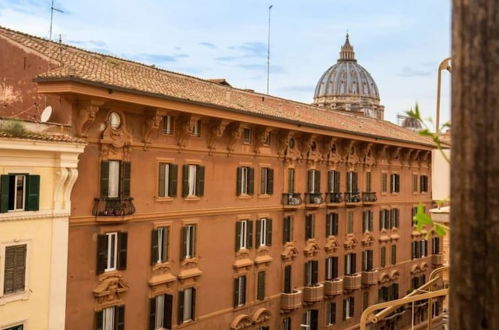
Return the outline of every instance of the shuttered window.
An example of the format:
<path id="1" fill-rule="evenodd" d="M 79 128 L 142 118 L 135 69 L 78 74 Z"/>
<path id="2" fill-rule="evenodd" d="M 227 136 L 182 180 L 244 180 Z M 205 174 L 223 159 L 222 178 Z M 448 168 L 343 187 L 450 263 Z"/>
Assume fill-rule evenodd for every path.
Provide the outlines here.
<path id="1" fill-rule="evenodd" d="M 272 244 L 272 219 L 264 218 L 257 220 L 256 227 L 256 245 L 257 247 L 262 246 L 271 246 Z"/>
<path id="2" fill-rule="evenodd" d="M 197 226 L 194 224 L 190 224 L 183 227 L 182 226 L 181 249 L 181 260 L 191 258 L 196 256 L 196 232 Z"/>
<path id="3" fill-rule="evenodd" d="M 242 249 L 248 249 L 252 248 L 253 223 L 252 221 L 248 220 L 242 220 L 237 222 L 236 222 L 235 245 L 235 250 L 236 252 Z"/>
<path id="4" fill-rule="evenodd" d="M 338 257 L 328 257 L 326 260 L 326 280 L 330 281 L 333 280 L 338 277 Z"/>
<path id="5" fill-rule="evenodd" d="M 9 174 L 0 176 L 0 213 L 4 213 L 10 211 L 20 211 L 24 210 L 29 211 L 39 211 L 39 205 L 40 181 L 40 175 L 16 174 Z"/>
<path id="6" fill-rule="evenodd" d="M 201 134 L 201 120 L 197 120 L 196 122 L 195 120 L 193 127 L 192 125 L 192 129 L 191 134 L 194 136 L 200 136 Z"/>
<path id="7" fill-rule="evenodd" d="M 336 193 L 340 192 L 340 174 L 338 171 L 330 170 L 332 171 L 328 171 L 328 192 L 332 193 Z"/>
<path id="8" fill-rule="evenodd" d="M 382 192 L 385 193 L 388 191 L 388 184 L 387 173 L 382 173 L 381 178 L 381 180 Z"/>
<path id="9" fill-rule="evenodd" d="M 366 178 L 365 186 L 366 188 L 365 192 L 371 192 L 371 179 L 372 175 L 371 172 L 366 172 L 365 175 L 366 175 L 365 179 Z"/>
<path id="10" fill-rule="evenodd" d="M 383 210 L 380 210 L 380 230 L 389 229 L 390 227 L 390 210 L 385 209 L 381 209 Z"/>
<path id="11" fill-rule="evenodd" d="M 414 207 L 412 207 L 411 212 L 411 216 L 412 224 L 414 227 L 417 223 L 417 220 L 413 218 L 416 216 L 417 212 L 417 206 Z"/>
<path id="12" fill-rule="evenodd" d="M 311 193 L 320 193 L 320 171 L 316 170 L 308 170 L 308 192 Z"/>
<path id="13" fill-rule="evenodd" d="M 283 222 L 283 244 L 288 242 L 292 242 L 293 238 L 293 216 L 289 215 L 289 216 L 284 217 Z"/>
<path id="14" fill-rule="evenodd" d="M 373 251 L 371 250 L 364 250 L 366 251 L 362 251 L 362 265 L 363 271 L 372 271 L 373 269 Z"/>
<path id="15" fill-rule="evenodd" d="M 438 237 L 433 237 L 432 240 L 432 254 L 440 254 L 440 238 Z"/>
<path id="16" fill-rule="evenodd" d="M 291 319 L 290 317 L 287 317 L 283 319 L 282 324 L 282 330 L 292 330 L 292 326 Z"/>
<path id="17" fill-rule="evenodd" d="M 114 160 L 107 161 L 101 161 L 101 198 L 125 198 L 130 197 L 131 167 L 131 163 Z"/>
<path id="18" fill-rule="evenodd" d="M 400 192 L 400 175 L 398 174 L 392 173 L 390 179 L 390 192 L 392 193 L 396 193 Z"/>
<path id="19" fill-rule="evenodd" d="M 347 172 L 347 192 L 350 193 L 356 193 L 359 191 L 358 188 L 358 176 L 357 172 Z"/>
<path id="20" fill-rule="evenodd" d="M 246 302 L 246 276 L 241 276 L 234 279 L 234 307 L 238 307 L 244 305 Z"/>
<path id="21" fill-rule="evenodd" d="M 347 233 L 349 234 L 353 233 L 354 229 L 354 212 L 352 211 L 347 211 Z"/>
<path id="22" fill-rule="evenodd" d="M 181 324 L 195 319 L 196 294 L 197 289 L 190 287 L 192 288 L 187 288 L 179 292 L 178 303 L 178 314 L 177 318 L 178 324 Z"/>
<path id="23" fill-rule="evenodd" d="M 425 193 L 423 192 L 428 192 L 428 176 L 424 175 L 421 175 L 420 178 L 420 192 Z"/>
<path id="24" fill-rule="evenodd" d="M 386 265 L 386 247 L 382 246 L 384 247 L 381 247 L 380 254 L 380 265 L 381 267 L 385 267 Z"/>
<path id="25" fill-rule="evenodd" d="M 363 211 L 363 232 L 372 232 L 373 230 L 373 212 L 369 210 L 365 210 L 367 211 Z"/>
<path id="26" fill-rule="evenodd" d="M 172 307 L 173 295 L 163 294 L 150 299 L 149 316 L 149 330 L 157 330 L 172 329 Z"/>
<path id="27" fill-rule="evenodd" d="M 266 275 L 265 271 L 259 271 L 257 275 L 257 299 L 260 300 L 260 301 L 265 299 L 266 285 L 265 286 Z"/>
<path id="28" fill-rule="evenodd" d="M 97 265 L 96 269 L 98 274 L 109 271 L 126 269 L 127 263 L 127 232 L 111 232 L 109 233 L 97 235 Z"/>
<path id="29" fill-rule="evenodd" d="M 27 248 L 26 243 L 25 244 L 17 245 L 7 246 L 5 249 L 4 280 L 4 294 L 8 294 L 23 291 L 25 290 L 26 264 Z"/>
<path id="30" fill-rule="evenodd" d="M 177 196 L 177 187 L 178 167 L 176 164 L 166 163 L 159 163 L 159 183 L 158 185 L 159 189 L 158 194 L 159 192 L 159 197 L 173 197 Z"/>
<path id="31" fill-rule="evenodd" d="M 390 228 L 399 228 L 399 213 L 400 215 L 399 209 L 395 208 L 390 210 L 389 223 L 390 221 Z"/>
<path id="32" fill-rule="evenodd" d="M 106 308 L 101 311 L 95 313 L 96 321 L 96 330 L 125 330 L 125 306 L 123 305 L 121 306 L 115 306 Z"/>
<path id="33" fill-rule="evenodd" d="M 327 302 L 327 310 L 326 325 L 332 325 L 336 323 L 336 303 L 329 302 L 328 304 Z"/>
<path id="34" fill-rule="evenodd" d="M 308 214 L 306 215 L 305 228 L 305 240 L 311 239 L 315 237 L 315 215 L 313 214 Z"/>
<path id="35" fill-rule="evenodd" d="M 284 267 L 284 278 L 283 289 L 284 293 L 292 293 L 292 266 L 290 265 L 288 265 Z"/>
<path id="36" fill-rule="evenodd" d="M 238 167 L 237 169 L 236 192 L 237 196 L 244 195 L 254 195 L 254 168 L 243 166 L 245 167 Z"/>
<path id="37" fill-rule="evenodd" d="M 391 264 L 394 265 L 397 263 L 397 247 L 396 245 L 392 245 L 391 248 Z"/>
<path id="38" fill-rule="evenodd" d="M 417 193 L 418 191 L 418 176 L 417 174 L 413 174 L 412 179 L 412 189 L 413 193 Z"/>
<path id="39" fill-rule="evenodd" d="M 350 318 L 354 317 L 354 308 L 355 302 L 354 297 L 349 297 L 343 300 L 343 319 L 346 320 L 350 319 Z"/>
<path id="40" fill-rule="evenodd" d="M 287 192 L 290 193 L 294 193 L 295 189 L 295 169 L 293 168 L 288 168 L 287 175 Z"/>
<path id="41" fill-rule="evenodd" d="M 271 195 L 273 194 L 274 176 L 274 170 L 270 168 L 262 168 L 261 171 L 261 189 L 260 193 L 266 195 Z"/>
<path id="42" fill-rule="evenodd" d="M 153 265 L 166 262 L 168 260 L 169 244 L 169 227 L 160 227 L 153 230 L 151 240 L 151 264 Z"/>
<path id="43" fill-rule="evenodd" d="M 326 237 L 333 236 L 337 236 L 338 234 L 339 217 L 338 213 L 337 213 L 331 212 L 333 213 L 328 213 L 326 216 Z"/>
<path id="44" fill-rule="evenodd" d="M 182 186 L 183 197 L 197 196 L 200 197 L 204 195 L 205 168 L 204 166 L 191 164 L 187 164 L 183 166 L 182 174 L 183 178 Z"/>
<path id="45" fill-rule="evenodd" d="M 305 286 L 313 286 L 317 285 L 318 281 L 318 261 L 316 260 L 311 260 L 305 263 Z"/>
<path id="46" fill-rule="evenodd" d="M 356 273 L 356 254 L 354 253 L 349 253 L 345 255 L 345 275 L 352 275 Z"/>

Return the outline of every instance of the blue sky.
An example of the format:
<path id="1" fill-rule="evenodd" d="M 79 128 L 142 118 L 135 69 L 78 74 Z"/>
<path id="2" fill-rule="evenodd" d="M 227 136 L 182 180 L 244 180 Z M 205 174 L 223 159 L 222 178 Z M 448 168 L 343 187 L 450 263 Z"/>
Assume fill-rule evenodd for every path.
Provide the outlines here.
<path id="1" fill-rule="evenodd" d="M 61 34 L 63 42 L 84 48 L 155 65 L 170 70 L 205 78 L 226 78 L 233 86 L 266 92 L 266 69 L 268 6 L 272 3 L 270 94 L 309 103 L 312 102 L 314 88 L 322 73 L 336 62 L 347 29 L 359 63 L 371 73 L 378 85 L 386 119 L 396 122 L 396 114 L 408 109 L 418 100 L 425 116 L 434 116 L 438 63 L 450 54 L 450 1 L 436 0 L 403 1 L 383 0 L 276 0 L 272 1 L 246 0 L 84 0 L 55 0 L 55 7 L 65 10 L 63 14 L 55 13 L 53 32 L 54 40 Z M 0 25 L 48 38 L 50 15 L 50 0 L 0 0 Z M 444 121 L 449 119 L 449 106 L 450 80 L 448 74 L 444 72 L 442 111 Z"/>

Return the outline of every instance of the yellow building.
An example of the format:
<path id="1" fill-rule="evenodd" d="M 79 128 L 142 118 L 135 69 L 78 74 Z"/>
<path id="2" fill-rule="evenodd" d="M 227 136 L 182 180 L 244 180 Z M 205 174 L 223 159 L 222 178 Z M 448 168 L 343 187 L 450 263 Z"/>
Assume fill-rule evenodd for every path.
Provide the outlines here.
<path id="1" fill-rule="evenodd" d="M 0 330 L 55 330 L 64 329 L 65 318 L 67 270 L 68 228 L 68 217 L 70 213 L 70 194 L 78 173 L 77 169 L 78 155 L 83 152 L 85 145 L 81 140 L 62 134 L 52 133 L 63 129 L 59 126 L 0 121 L 0 310 Z"/>

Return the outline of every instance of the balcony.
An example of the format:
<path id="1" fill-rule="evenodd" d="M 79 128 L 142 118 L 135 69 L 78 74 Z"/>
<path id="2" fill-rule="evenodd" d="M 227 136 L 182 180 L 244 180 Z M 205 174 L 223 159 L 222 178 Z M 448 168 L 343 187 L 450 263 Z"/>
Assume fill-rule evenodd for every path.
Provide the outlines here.
<path id="1" fill-rule="evenodd" d="M 298 308 L 302 305 L 302 291 L 297 290 L 293 290 L 293 292 L 291 293 L 281 293 L 281 309 L 284 310 L 292 310 Z"/>
<path id="2" fill-rule="evenodd" d="M 443 255 L 441 254 L 435 254 L 431 256 L 432 264 L 433 266 L 437 267 L 443 265 Z"/>
<path id="3" fill-rule="evenodd" d="M 304 302 L 309 304 L 317 302 L 322 300 L 324 295 L 324 288 L 322 284 L 317 284 L 314 286 L 305 286 L 303 290 L 303 298 Z"/>
<path id="4" fill-rule="evenodd" d="M 343 292 L 343 279 L 334 279 L 336 280 L 326 281 L 324 283 L 324 293 L 326 296 L 330 296 L 341 295 Z"/>
<path id="5" fill-rule="evenodd" d="M 366 271 L 362 272 L 362 284 L 369 286 L 374 285 L 376 285 L 378 281 L 378 271 L 376 270 L 372 270 L 370 271 Z"/>
<path id="6" fill-rule="evenodd" d="M 282 200 L 283 208 L 286 209 L 297 209 L 302 203 L 301 193 L 283 193 L 282 196 Z"/>
<path id="7" fill-rule="evenodd" d="M 375 192 L 363 192 L 362 195 L 362 201 L 364 205 L 371 205 L 377 201 L 377 197 Z"/>
<path id="8" fill-rule="evenodd" d="M 343 202 L 343 198 L 342 193 L 326 193 L 326 205 L 329 207 L 335 207 L 340 206 Z"/>
<path id="9" fill-rule="evenodd" d="M 133 198 L 129 197 L 124 198 L 95 198 L 92 213 L 94 216 L 98 217 L 100 221 L 117 221 L 111 218 L 119 217 L 123 218 L 120 221 L 125 217 L 135 214 L 135 208 L 133 204 Z"/>
<path id="10" fill-rule="evenodd" d="M 317 208 L 321 206 L 324 202 L 324 201 L 323 197 L 321 193 L 305 193 L 305 206 L 308 208 Z"/>
<path id="11" fill-rule="evenodd" d="M 348 192 L 344 194 L 344 199 L 346 203 L 346 205 L 351 207 L 360 205 L 361 201 L 361 196 L 359 192 Z"/>
<path id="12" fill-rule="evenodd" d="M 361 288 L 361 275 L 360 273 L 356 273 L 358 274 L 346 275 L 344 277 L 343 282 L 343 286 L 345 290 L 357 290 Z"/>

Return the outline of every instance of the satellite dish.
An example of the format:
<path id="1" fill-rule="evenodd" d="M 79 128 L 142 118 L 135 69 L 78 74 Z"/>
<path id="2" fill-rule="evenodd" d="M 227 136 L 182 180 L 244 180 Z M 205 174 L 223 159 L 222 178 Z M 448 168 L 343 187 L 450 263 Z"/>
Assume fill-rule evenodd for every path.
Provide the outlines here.
<path id="1" fill-rule="evenodd" d="M 40 121 L 44 123 L 48 121 L 50 118 L 52 114 L 53 108 L 52 110 L 52 106 L 47 106 L 42 112 L 41 114 Z"/>

